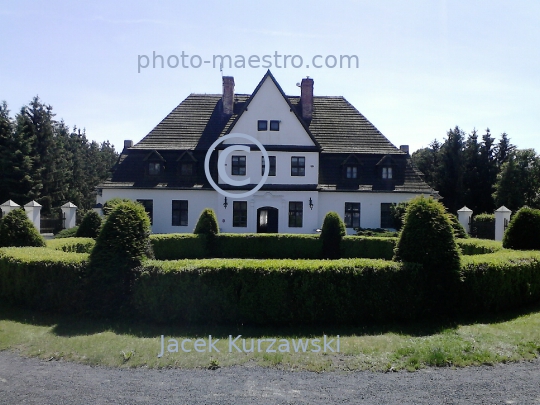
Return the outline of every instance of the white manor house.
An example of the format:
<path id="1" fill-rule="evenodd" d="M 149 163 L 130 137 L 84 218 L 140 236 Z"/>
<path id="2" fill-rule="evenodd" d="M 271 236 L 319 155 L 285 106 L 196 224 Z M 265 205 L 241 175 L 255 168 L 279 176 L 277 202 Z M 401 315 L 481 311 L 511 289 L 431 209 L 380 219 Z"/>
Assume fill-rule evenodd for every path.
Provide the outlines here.
<path id="1" fill-rule="evenodd" d="M 137 144 L 127 140 L 110 179 L 98 186 L 98 205 L 114 197 L 128 198 L 142 203 L 151 217 L 153 233 L 192 233 L 202 209 L 211 208 L 215 211 L 222 232 L 241 233 L 249 232 L 314 233 L 321 227 L 325 214 L 333 210 L 341 215 L 350 234 L 356 228 L 391 228 L 389 213 L 390 205 L 421 195 L 439 195 L 423 181 L 423 175 L 412 165 L 407 146 L 395 147 L 382 133 L 342 96 L 313 96 L 314 80 L 308 77 L 301 81 L 300 96 L 286 96 L 269 70 L 251 94 L 234 94 L 234 77 L 224 76 L 222 94 L 191 94 Z M 229 134 L 246 134 L 258 140 L 266 149 L 269 159 L 268 179 L 257 192 L 246 197 L 226 197 L 212 187 L 205 173 L 205 158 L 212 143 Z M 243 137 L 221 142 L 211 154 L 209 168 L 213 181 L 227 193 L 246 193 L 261 181 L 265 168 L 265 160 L 260 149 Z M 235 150 L 224 159 L 225 176 L 218 176 L 218 157 L 228 145 L 247 145 L 246 150 Z M 234 181 L 249 180 L 248 184 L 238 187 L 223 181 L 228 177 Z"/>

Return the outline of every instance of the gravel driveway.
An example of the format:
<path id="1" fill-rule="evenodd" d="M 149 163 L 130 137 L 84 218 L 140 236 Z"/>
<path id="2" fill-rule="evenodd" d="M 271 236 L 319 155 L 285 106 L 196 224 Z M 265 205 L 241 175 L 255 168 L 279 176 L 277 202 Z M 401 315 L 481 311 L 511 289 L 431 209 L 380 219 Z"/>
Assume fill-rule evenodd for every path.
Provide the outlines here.
<path id="1" fill-rule="evenodd" d="M 104 368 L 59 361 L 47 362 L 32 358 L 23 358 L 13 352 L 0 352 L 0 404 L 49 404 L 53 405 L 72 404 L 313 404 L 540 404 L 540 361 L 459 369 L 431 368 L 412 373 L 408 372 L 383 373 L 365 372 L 337 373 L 288 372 L 254 366 L 241 366 L 214 370 L 187 370 L 171 369 L 161 370 Z"/>

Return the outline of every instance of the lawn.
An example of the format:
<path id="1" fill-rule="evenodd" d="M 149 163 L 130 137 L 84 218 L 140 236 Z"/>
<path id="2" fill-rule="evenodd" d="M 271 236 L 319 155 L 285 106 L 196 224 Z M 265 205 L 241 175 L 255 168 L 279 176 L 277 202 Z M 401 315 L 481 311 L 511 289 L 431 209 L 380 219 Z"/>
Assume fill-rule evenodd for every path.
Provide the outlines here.
<path id="1" fill-rule="evenodd" d="M 120 367 L 151 367 L 212 368 L 250 363 L 290 370 L 331 371 L 368 370 L 383 371 L 407 369 L 413 370 L 429 366 L 464 366 L 533 359 L 538 356 L 540 349 L 540 305 L 520 311 L 449 322 L 422 322 L 405 324 L 371 325 L 355 327 L 313 327 L 255 328 L 240 326 L 207 326 L 191 327 L 150 325 L 127 320 L 115 321 L 102 321 L 0 307 L 0 350 L 13 350 L 25 356 L 36 356 L 43 359 L 76 361 L 87 364 Z M 257 352 L 257 339 L 274 338 L 291 342 L 300 339 L 323 339 L 323 334 L 334 340 L 332 347 L 336 351 L 336 338 L 340 334 L 340 351 L 333 353 L 329 350 L 316 353 L 309 351 L 315 346 L 310 346 L 306 352 L 294 352 L 292 344 L 289 352 L 266 353 L 267 344 L 261 343 L 261 352 Z M 158 359 L 161 346 L 161 335 L 165 336 L 166 346 L 170 338 L 178 340 L 204 338 L 221 339 L 214 345 L 220 352 L 196 352 L 191 345 L 191 352 L 166 353 Z M 240 334 L 247 342 L 246 350 L 250 348 L 252 338 L 256 347 L 253 353 L 229 351 L 229 334 L 233 339 Z"/>

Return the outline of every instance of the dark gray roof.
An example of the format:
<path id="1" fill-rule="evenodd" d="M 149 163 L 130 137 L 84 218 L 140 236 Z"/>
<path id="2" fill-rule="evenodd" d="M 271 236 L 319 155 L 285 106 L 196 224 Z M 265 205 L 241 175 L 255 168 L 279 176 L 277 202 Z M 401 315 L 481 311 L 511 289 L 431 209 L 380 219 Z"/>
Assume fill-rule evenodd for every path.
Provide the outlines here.
<path id="1" fill-rule="evenodd" d="M 313 116 L 311 121 L 307 122 L 302 119 L 299 103 L 300 96 L 286 96 L 269 70 L 251 95 L 243 94 L 235 95 L 234 114 L 229 117 L 222 115 L 221 94 L 191 94 L 154 128 L 149 134 L 133 147 L 134 149 L 177 150 L 206 150 L 218 137 L 227 134 L 233 125 L 243 113 L 267 77 L 271 78 L 321 152 L 344 153 L 371 153 L 404 155 L 405 153 L 393 145 L 383 134 L 343 97 L 315 96 L 313 102 Z"/>

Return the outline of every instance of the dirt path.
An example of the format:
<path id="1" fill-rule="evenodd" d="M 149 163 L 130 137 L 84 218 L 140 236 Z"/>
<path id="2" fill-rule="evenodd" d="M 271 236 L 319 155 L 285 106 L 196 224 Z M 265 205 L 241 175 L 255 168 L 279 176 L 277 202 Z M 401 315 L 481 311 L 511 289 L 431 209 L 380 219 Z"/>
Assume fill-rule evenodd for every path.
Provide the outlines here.
<path id="1" fill-rule="evenodd" d="M 540 361 L 459 369 L 442 369 L 432 368 L 416 372 L 380 373 L 367 372 L 337 373 L 288 372 L 254 366 L 231 367 L 214 370 L 177 370 L 117 369 L 87 366 L 74 363 L 53 361 L 49 362 L 21 357 L 13 352 L 0 352 L 0 404 L 24 404 L 56 405 L 67 404 L 312 404 L 540 404 Z"/>

